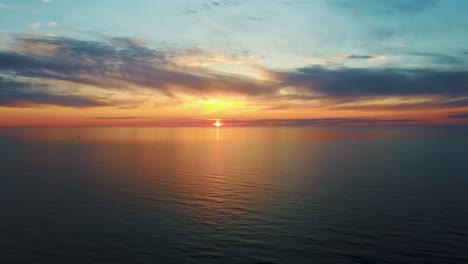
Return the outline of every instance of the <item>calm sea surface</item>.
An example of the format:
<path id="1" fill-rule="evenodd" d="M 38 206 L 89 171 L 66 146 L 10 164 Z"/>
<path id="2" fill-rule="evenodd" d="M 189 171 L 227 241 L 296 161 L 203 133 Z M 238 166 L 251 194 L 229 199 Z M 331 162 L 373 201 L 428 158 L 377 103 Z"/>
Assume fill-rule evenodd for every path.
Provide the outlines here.
<path id="1" fill-rule="evenodd" d="M 302 263 L 468 263 L 468 128 L 389 128 L 381 129 L 273 128 L 223 128 L 201 128 L 0 129 L 0 263 Z"/>

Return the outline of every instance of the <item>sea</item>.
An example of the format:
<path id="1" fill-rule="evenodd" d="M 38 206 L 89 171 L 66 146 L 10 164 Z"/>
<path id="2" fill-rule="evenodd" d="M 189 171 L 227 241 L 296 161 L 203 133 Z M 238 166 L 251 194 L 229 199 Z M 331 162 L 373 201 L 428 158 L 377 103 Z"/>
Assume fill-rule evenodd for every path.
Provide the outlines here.
<path id="1" fill-rule="evenodd" d="M 468 128 L 419 127 L 415 128 L 237 127 L 203 128 L 0 128 L 0 263 L 265 263 L 468 263 Z"/>

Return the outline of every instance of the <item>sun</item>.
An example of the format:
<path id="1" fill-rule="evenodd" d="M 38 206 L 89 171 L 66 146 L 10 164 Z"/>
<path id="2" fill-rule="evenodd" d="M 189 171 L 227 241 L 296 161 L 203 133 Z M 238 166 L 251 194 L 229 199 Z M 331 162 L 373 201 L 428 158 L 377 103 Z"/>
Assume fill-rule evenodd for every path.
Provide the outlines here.
<path id="1" fill-rule="evenodd" d="M 217 127 L 218 127 L 222 126 L 222 122 L 221 124 L 220 120 L 216 120 L 216 122 L 212 124 Z"/>

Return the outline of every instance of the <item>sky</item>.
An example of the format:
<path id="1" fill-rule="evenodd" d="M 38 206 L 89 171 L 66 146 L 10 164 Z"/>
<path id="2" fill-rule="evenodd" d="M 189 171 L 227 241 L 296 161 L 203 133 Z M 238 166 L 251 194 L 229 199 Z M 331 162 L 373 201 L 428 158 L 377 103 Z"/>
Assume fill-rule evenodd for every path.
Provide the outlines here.
<path id="1" fill-rule="evenodd" d="M 468 126 L 468 1 L 462 0 L 223 0 L 175 0 L 171 1 L 139 0 L 0 0 L 0 127 L 135 126 L 209 126 L 218 120 L 227 126 Z"/>

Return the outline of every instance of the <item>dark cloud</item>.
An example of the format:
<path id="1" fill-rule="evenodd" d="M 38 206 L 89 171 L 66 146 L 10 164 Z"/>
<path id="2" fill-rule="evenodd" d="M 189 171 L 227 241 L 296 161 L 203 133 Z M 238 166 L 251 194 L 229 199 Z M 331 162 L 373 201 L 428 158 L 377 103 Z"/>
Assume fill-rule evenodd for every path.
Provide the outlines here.
<path id="1" fill-rule="evenodd" d="M 27 52 L 10 52 L 0 51 L 0 71 L 19 76 L 31 78 L 59 80 L 74 83 L 91 85 L 104 89 L 131 89 L 137 87 L 157 90 L 168 96 L 174 96 L 173 91 L 181 91 L 202 96 L 206 94 L 225 93 L 256 95 L 273 92 L 272 85 L 247 78 L 198 69 L 185 70 L 171 62 L 178 55 L 176 51 L 167 50 L 163 51 L 148 48 L 138 40 L 119 38 L 110 39 L 108 42 L 84 41 L 66 38 L 53 38 L 43 37 L 27 38 L 21 37 L 16 40 L 19 47 L 27 47 Z"/>
<path id="2" fill-rule="evenodd" d="M 101 116 L 103 117 L 93 117 L 89 119 L 104 120 L 143 120 L 152 119 L 154 118 L 142 117 L 134 116 L 130 116 L 112 117 L 107 117 Z"/>
<path id="3" fill-rule="evenodd" d="M 444 64 L 459 65 L 464 64 L 464 61 L 462 59 L 452 56 L 444 54 L 435 53 L 423 52 L 412 52 L 407 54 L 418 56 L 427 57 L 431 59 L 434 63 L 440 64 Z"/>
<path id="4" fill-rule="evenodd" d="M 219 8 L 236 6 L 241 5 L 243 1 L 237 0 L 213 0 L 211 1 L 207 1 L 198 5 L 191 6 L 190 8 L 186 8 L 182 13 L 188 15 L 198 14 L 199 13 L 203 11 L 208 11 Z"/>
<path id="5" fill-rule="evenodd" d="M 369 33 L 369 37 L 373 39 L 380 40 L 386 40 L 390 38 L 395 36 L 397 33 L 395 30 L 387 28 L 380 28 L 372 30 Z"/>
<path id="6" fill-rule="evenodd" d="M 468 95 L 468 72 L 464 71 L 439 71 L 427 69 L 408 70 L 400 69 L 352 69 L 344 68 L 333 70 L 317 67 L 312 67 L 308 68 L 302 68 L 295 72 L 285 73 L 276 73 L 276 75 L 285 85 L 301 87 L 312 92 L 318 92 L 326 96 L 335 98 L 358 97 L 397 96 L 422 95 L 434 95 L 455 96 Z"/>
<path id="7" fill-rule="evenodd" d="M 341 109 L 350 110 L 358 108 L 364 111 L 381 110 L 390 109 L 393 111 L 422 110 L 420 109 L 448 109 L 457 108 L 468 107 L 468 98 L 457 99 L 451 98 L 442 97 L 434 100 L 430 100 L 422 102 L 413 102 L 407 103 L 403 102 L 398 104 L 392 105 L 385 105 L 373 104 L 369 103 L 365 105 L 360 105 L 358 106 L 350 104 L 346 104 L 348 101 L 344 101 L 344 105 L 339 102 L 333 105 L 332 109 Z"/>
<path id="8" fill-rule="evenodd" d="M 81 96 L 59 95 L 50 94 L 44 93 L 18 93 L 11 95 L 11 94 L 6 97 L 0 97 L 0 105 L 3 106 L 17 107 L 33 105 L 50 105 L 72 107 L 92 107 L 105 106 L 108 104 L 100 102 Z"/>
<path id="9" fill-rule="evenodd" d="M 183 11 L 183 14 L 188 15 L 194 14 L 198 14 L 198 12 L 192 9 L 187 9 Z"/>
<path id="10" fill-rule="evenodd" d="M 28 83 L 9 80 L 0 77 L 0 106 L 17 107 L 32 105 L 43 105 L 43 104 L 60 106 L 81 107 L 94 107 L 107 105 L 106 103 L 81 96 L 69 95 L 62 95 L 32 90 L 30 86 L 41 86 L 36 84 L 32 85 Z"/>
<path id="11" fill-rule="evenodd" d="M 468 113 L 464 113 L 462 114 L 456 114 L 448 116 L 450 118 L 464 119 L 468 119 Z"/>
<path id="12" fill-rule="evenodd" d="M 376 57 L 372 55 L 354 55 L 354 54 L 349 56 L 345 59 L 372 59 Z"/>
<path id="13" fill-rule="evenodd" d="M 388 0 L 384 1 L 364 0 L 329 0 L 328 3 L 333 6 L 339 7 L 345 9 L 347 9 L 357 14 L 367 14 L 365 13 L 373 14 L 377 13 L 390 15 L 397 14 L 411 14 L 421 12 L 428 8 L 428 7 L 432 6 L 437 2 L 434 0 Z"/>
<path id="14" fill-rule="evenodd" d="M 388 0 L 389 5 L 395 10 L 397 10 L 404 13 L 415 13 L 420 12 L 435 4 L 437 0 Z"/>
<path id="15" fill-rule="evenodd" d="M 246 20 L 253 21 L 262 21 L 263 19 L 264 18 L 252 16 L 248 16 L 244 18 L 248 19 Z"/>
<path id="16" fill-rule="evenodd" d="M 385 124 L 408 123 L 417 121 L 413 119 L 378 119 L 358 117 L 356 118 L 328 118 L 306 119 L 266 119 L 244 120 L 227 120 L 224 122 L 233 125 L 243 125 L 266 126 L 296 126 L 319 125 L 358 125 L 363 124 L 367 125 L 372 124 Z"/>
<path id="17" fill-rule="evenodd" d="M 224 7 L 237 6 L 241 4 L 243 2 L 239 0 L 217 0 L 215 1 L 211 1 L 204 3 L 204 6 L 217 7 Z"/>

